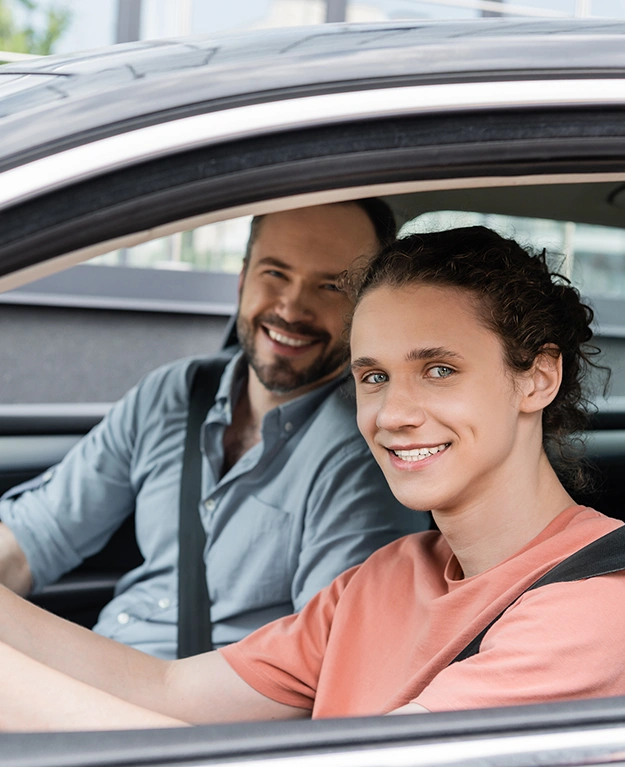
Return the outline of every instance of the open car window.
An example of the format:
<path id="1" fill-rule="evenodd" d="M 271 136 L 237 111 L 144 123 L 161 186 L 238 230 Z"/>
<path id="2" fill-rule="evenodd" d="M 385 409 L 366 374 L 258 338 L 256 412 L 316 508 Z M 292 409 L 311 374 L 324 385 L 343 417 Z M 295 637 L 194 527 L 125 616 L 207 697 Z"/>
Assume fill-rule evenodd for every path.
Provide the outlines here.
<path id="1" fill-rule="evenodd" d="M 549 47 L 533 41 L 531 28 L 511 23 L 508 41 L 496 42 L 498 26 L 443 29 L 403 23 L 381 28 L 360 26 L 302 33 L 281 31 L 247 52 L 245 36 L 215 48 L 205 41 L 192 49 L 197 73 L 171 72 L 139 99 L 107 91 L 105 106 L 116 111 L 110 125 L 97 126 L 96 96 L 80 95 L 80 63 L 70 66 L 65 100 L 54 90 L 59 112 L 37 119 L 39 85 L 30 80 L 4 134 L 2 168 L 12 176 L 0 191 L 9 202 L 0 212 L 0 268 L 5 292 L 0 297 L 4 393 L 0 414 L 0 480 L 3 490 L 44 471 L 59 459 L 140 376 L 164 362 L 218 349 L 235 304 L 237 279 L 251 215 L 379 194 L 393 206 L 404 233 L 480 223 L 546 251 L 596 308 L 595 339 L 613 370 L 612 389 L 587 433 L 589 454 L 600 475 L 595 492 L 582 500 L 619 519 L 625 518 L 622 500 L 625 465 L 625 234 L 620 193 L 625 183 L 625 145 L 622 37 L 606 21 L 588 26 L 592 47 L 563 21 L 549 29 Z M 582 701 L 515 710 L 475 711 L 416 718 L 244 725 L 177 732 L 0 737 L 0 760 L 9 765 L 230 763 L 303 765 L 496 764 L 620 764 L 625 752 L 625 704 L 619 699 Z M 131 524 L 103 552 L 40 597 L 47 607 L 90 626 L 123 572 L 140 562 Z M 34 173 L 48 152 L 56 159 L 57 185 Z M 99 139 L 123 148 L 123 162 L 108 168 Z M 145 152 L 143 137 L 164 116 L 158 151 Z M 10 202 L 21 167 L 31 196 Z M 90 163 L 90 174 L 71 164 L 77 148 Z M 496 68 L 509 52 L 512 57 L 506 76 L 520 83 L 504 81 Z M 62 134 L 78 98 L 76 133 Z M 124 142 L 125 133 L 142 149 L 135 158 Z M 256 64 L 264 53 L 274 57 L 266 70 Z M 454 77 L 454 55 L 462 60 L 462 77 Z M 210 58 L 217 73 L 209 77 L 202 68 Z M 597 56 L 596 70 L 579 72 Z M 9 96 L 17 95 L 14 71 Z M 573 49 L 577 68 L 568 73 Z M 423 54 L 418 40 L 431 41 Z"/>
<path id="2" fill-rule="evenodd" d="M 405 223 L 400 232 L 400 236 L 415 232 L 424 232 L 463 226 L 485 226 L 537 250 L 546 249 L 553 268 L 569 279 L 585 297 L 592 299 L 625 299 L 625 229 L 566 221 L 469 211 L 450 211 L 426 212 Z"/>

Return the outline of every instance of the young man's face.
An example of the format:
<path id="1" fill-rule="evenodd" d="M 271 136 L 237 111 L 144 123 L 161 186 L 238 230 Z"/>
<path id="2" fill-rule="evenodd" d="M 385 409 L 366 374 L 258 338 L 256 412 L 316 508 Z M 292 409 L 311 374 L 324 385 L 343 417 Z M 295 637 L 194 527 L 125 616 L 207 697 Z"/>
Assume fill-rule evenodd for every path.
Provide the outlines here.
<path id="1" fill-rule="evenodd" d="M 337 278 L 360 255 L 373 253 L 378 245 L 373 225 L 364 211 L 354 204 L 335 204 L 319 206 L 267 215 L 262 221 L 240 284 L 238 335 L 252 369 L 265 388 L 278 393 L 303 392 L 332 378 L 342 369 L 348 358 L 347 346 L 343 337 L 345 318 L 351 308 L 348 298 L 337 286 Z"/>
<path id="2" fill-rule="evenodd" d="M 401 288 L 379 287 L 366 294 L 356 310 L 352 328 L 351 347 L 357 399 L 359 427 L 397 499 L 410 508 L 452 513 L 486 496 L 500 497 L 510 480 L 518 475 L 527 459 L 523 446 L 523 424 L 533 417 L 520 412 L 522 394 L 506 365 L 500 339 L 483 325 L 468 293 L 459 289 L 419 284 Z"/>

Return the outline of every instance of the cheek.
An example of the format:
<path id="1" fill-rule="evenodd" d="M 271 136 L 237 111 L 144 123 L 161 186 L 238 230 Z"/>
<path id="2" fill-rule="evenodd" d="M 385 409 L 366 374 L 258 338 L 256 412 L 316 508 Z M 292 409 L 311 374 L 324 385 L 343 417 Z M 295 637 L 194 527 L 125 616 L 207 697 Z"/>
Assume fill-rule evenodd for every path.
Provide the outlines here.
<path id="1" fill-rule="evenodd" d="M 246 285 L 242 293 L 240 301 L 240 312 L 252 316 L 265 309 L 271 302 L 271 293 L 266 286 L 261 283 L 260 284 Z"/>
<path id="2" fill-rule="evenodd" d="M 481 384 L 473 389 L 471 396 L 464 398 L 461 403 L 457 403 L 457 415 L 459 422 L 465 424 L 473 434 L 473 438 L 479 442 L 480 448 L 485 454 L 496 453 L 507 450 L 516 432 L 516 423 L 518 419 L 518 410 L 515 405 L 515 396 L 514 392 L 506 379 L 499 379 L 492 381 L 484 379 Z"/>
<path id="3" fill-rule="evenodd" d="M 370 448 L 372 448 L 372 442 L 376 429 L 376 421 L 378 409 L 375 403 L 367 400 L 363 397 L 357 396 L 357 424 L 360 431 Z"/>

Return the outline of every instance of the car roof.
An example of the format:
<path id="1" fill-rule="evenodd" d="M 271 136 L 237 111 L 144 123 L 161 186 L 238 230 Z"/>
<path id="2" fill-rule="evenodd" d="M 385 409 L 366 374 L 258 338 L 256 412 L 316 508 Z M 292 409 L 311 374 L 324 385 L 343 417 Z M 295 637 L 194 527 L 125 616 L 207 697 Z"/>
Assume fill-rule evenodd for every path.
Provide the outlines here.
<path id="1" fill-rule="evenodd" d="M 490 19 L 446 22 L 442 21 L 365 24 L 339 24 L 260 31 L 233 35 L 139 42 L 65 56 L 54 56 L 0 67 L 0 158 L 7 158 L 44 145 L 87 134 L 106 135 L 113 125 L 127 129 L 216 108 L 275 99 L 352 89 L 468 80 L 546 77 L 622 76 L 625 72 L 625 22 L 575 19 L 552 21 Z"/>

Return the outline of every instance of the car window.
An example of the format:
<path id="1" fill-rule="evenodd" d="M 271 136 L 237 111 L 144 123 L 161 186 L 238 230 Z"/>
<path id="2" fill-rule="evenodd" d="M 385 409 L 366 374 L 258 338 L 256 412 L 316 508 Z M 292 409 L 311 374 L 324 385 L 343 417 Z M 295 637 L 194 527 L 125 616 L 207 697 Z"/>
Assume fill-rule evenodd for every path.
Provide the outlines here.
<path id="1" fill-rule="evenodd" d="M 162 270 L 193 271 L 201 271 L 231 274 L 238 274 L 249 233 L 251 215 L 209 224 L 145 242 L 136 246 L 114 250 L 87 262 L 95 266 L 121 266 Z"/>
<path id="2" fill-rule="evenodd" d="M 427 212 L 404 223 L 400 234 L 465 226 L 482 225 L 493 229 L 502 235 L 515 239 L 536 249 L 545 249 L 553 267 L 573 282 L 583 295 L 592 298 L 625 299 L 625 229 L 565 221 L 455 210 Z"/>
<path id="3" fill-rule="evenodd" d="M 588 297 L 625 299 L 625 229 L 581 223 L 479 212 L 446 210 L 427 212 L 408 221 L 401 227 L 400 235 L 458 226 L 484 225 L 538 249 L 545 248 L 553 266 L 570 279 Z M 175 271 L 199 271 L 230 274 L 239 274 L 249 232 L 251 215 L 209 224 L 145 242 L 135 246 L 111 251 L 86 262 L 93 266 L 112 266 Z"/>
<path id="4" fill-rule="evenodd" d="M 221 346 L 228 320 L 236 308 L 238 277 L 248 237 L 251 215 L 194 228 L 111 251 L 87 262 L 27 284 L 0 297 L 0 318 L 13 332 L 0 341 L 5 367 L 0 405 L 116 401 L 147 372 L 177 358 L 210 353 Z"/>

